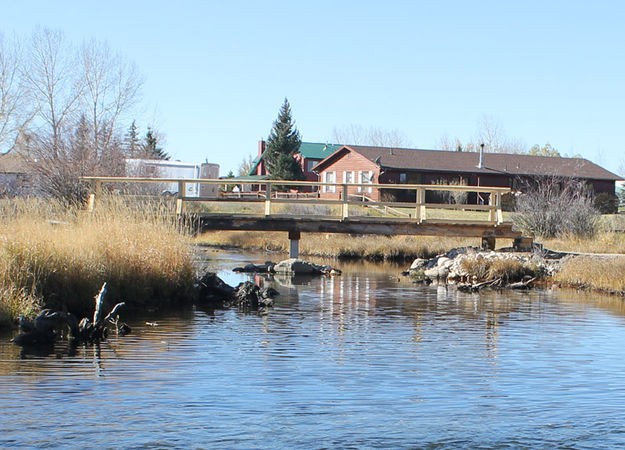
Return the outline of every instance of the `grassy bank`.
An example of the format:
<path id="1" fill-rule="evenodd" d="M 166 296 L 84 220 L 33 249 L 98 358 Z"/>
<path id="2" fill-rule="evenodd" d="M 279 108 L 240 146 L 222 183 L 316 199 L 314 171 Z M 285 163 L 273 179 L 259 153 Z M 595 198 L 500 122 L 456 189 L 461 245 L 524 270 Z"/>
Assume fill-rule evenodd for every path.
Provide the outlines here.
<path id="1" fill-rule="evenodd" d="M 563 262 L 562 268 L 553 278 L 564 286 L 594 290 L 621 295 L 625 295 L 625 257 L 609 257 L 578 256 L 570 258 Z"/>
<path id="2" fill-rule="evenodd" d="M 452 248 L 464 246 L 478 246 L 482 243 L 480 238 L 455 238 L 420 236 L 395 236 L 391 237 L 371 235 L 353 236 L 342 234 L 312 233 L 302 233 L 300 244 L 300 254 L 304 256 L 313 256 L 346 259 L 364 259 L 372 261 L 410 261 L 417 257 L 428 258 L 447 251 Z M 200 244 L 266 251 L 287 254 L 289 247 L 289 241 L 286 232 L 259 232 L 217 231 L 202 234 L 196 238 L 196 242 Z M 510 245 L 510 240 L 500 240 L 497 244 Z"/>
<path id="3" fill-rule="evenodd" d="M 125 301 L 132 308 L 147 308 L 182 299 L 190 293 L 194 278 L 193 260 L 188 238 L 178 231 L 175 221 L 157 203 L 132 207 L 110 199 L 103 199 L 94 213 L 89 214 L 80 209 L 66 208 L 57 203 L 31 199 L 4 200 L 0 205 L 0 324 L 6 325 L 19 314 L 31 316 L 43 307 L 66 310 L 80 316 L 92 314 L 93 298 L 105 280 L 109 283 L 108 302 Z"/>

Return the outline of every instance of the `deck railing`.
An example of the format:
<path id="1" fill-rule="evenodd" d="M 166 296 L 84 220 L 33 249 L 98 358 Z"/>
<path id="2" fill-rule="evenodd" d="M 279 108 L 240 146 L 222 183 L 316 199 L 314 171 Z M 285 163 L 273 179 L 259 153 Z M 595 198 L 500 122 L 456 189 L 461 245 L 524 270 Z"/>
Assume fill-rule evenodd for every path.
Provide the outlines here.
<path id="1" fill-rule="evenodd" d="M 444 209 L 460 211 L 488 211 L 487 219 L 453 219 L 453 222 L 476 222 L 498 224 L 503 223 L 502 195 L 511 192 L 510 188 L 477 186 L 407 184 L 376 184 L 330 183 L 299 181 L 269 180 L 199 179 L 116 177 L 89 177 L 81 177 L 92 185 L 87 208 L 93 209 L 104 185 L 119 184 L 177 184 L 177 192 L 173 193 L 176 199 L 176 214 L 185 213 L 186 204 L 193 202 L 264 203 L 264 216 L 278 216 L 272 206 L 279 204 L 296 204 L 338 206 L 341 213 L 332 217 L 343 219 L 350 217 L 350 206 L 373 207 L 380 211 L 397 211 L 396 219 L 422 222 L 428 219 L 428 209 Z M 429 191 L 475 193 L 484 200 L 484 204 L 464 203 L 426 203 L 426 194 Z M 372 200 L 372 193 L 377 189 L 387 191 L 410 191 L 415 198 L 414 202 Z M 186 196 L 187 184 L 199 186 L 204 185 L 217 186 L 216 195 L 204 196 Z M 228 191 L 227 186 L 239 186 L 239 192 Z M 121 189 L 114 190 L 123 193 Z"/>

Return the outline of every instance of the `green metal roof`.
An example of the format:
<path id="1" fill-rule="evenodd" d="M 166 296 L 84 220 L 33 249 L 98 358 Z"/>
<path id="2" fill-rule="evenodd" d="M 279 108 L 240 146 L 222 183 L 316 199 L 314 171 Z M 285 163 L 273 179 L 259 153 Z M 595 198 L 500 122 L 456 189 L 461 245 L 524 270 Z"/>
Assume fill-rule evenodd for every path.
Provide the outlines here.
<path id="1" fill-rule="evenodd" d="M 261 160 L 261 157 L 257 156 L 254 160 L 253 159 L 252 166 L 248 174 L 250 176 L 256 176 L 256 174 L 257 168 Z"/>
<path id="2" fill-rule="evenodd" d="M 299 152 L 304 158 L 319 159 L 324 159 L 328 156 L 333 153 L 342 146 L 337 144 L 315 143 L 303 142 L 300 147 Z"/>
<path id="3" fill-rule="evenodd" d="M 246 181 L 265 180 L 270 178 L 269 175 L 241 175 L 235 177 L 225 178 L 223 178 L 227 180 Z"/>
<path id="4" fill-rule="evenodd" d="M 318 143 L 302 142 L 298 151 L 304 158 L 321 160 L 332 154 L 343 145 L 336 144 Z M 254 175 L 260 162 L 262 157 L 257 157 L 253 161 L 249 175 Z"/>

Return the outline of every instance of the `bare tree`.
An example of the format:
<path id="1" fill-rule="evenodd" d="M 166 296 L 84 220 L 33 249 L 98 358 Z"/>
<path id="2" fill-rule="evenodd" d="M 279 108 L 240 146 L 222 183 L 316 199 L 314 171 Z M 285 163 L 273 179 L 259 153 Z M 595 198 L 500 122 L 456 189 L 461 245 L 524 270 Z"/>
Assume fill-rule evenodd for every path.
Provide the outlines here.
<path id="1" fill-rule="evenodd" d="M 16 39 L 7 40 L 0 33 L 0 151 L 12 148 L 19 134 L 33 117 L 33 106 L 28 100 L 27 90 L 22 78 L 23 48 L 21 42 Z"/>
<path id="2" fill-rule="evenodd" d="M 47 141 L 46 150 L 52 152 L 52 156 L 58 155 L 61 150 L 64 133 L 74 120 L 79 100 L 83 91 L 84 86 L 81 77 L 77 75 L 75 54 L 61 32 L 47 29 L 39 29 L 33 33 L 28 60 L 23 73 L 24 79 L 30 90 L 37 105 L 37 118 L 40 120 L 38 134 Z"/>
<path id="3" fill-rule="evenodd" d="M 80 106 L 85 112 L 91 131 L 91 142 L 100 165 L 105 165 L 113 138 L 118 133 L 118 122 L 123 115 L 131 110 L 138 100 L 142 82 L 133 64 L 128 63 L 118 54 L 113 52 L 107 44 L 92 40 L 83 44 L 79 56 L 84 90 L 80 98 Z"/>
<path id="4" fill-rule="evenodd" d="M 488 116 L 483 116 L 478 122 L 476 133 L 474 137 L 464 142 L 458 137 L 450 137 L 446 134 L 438 141 L 438 146 L 441 150 L 470 152 L 479 151 L 481 144 L 484 144 L 484 150 L 488 152 L 499 153 L 527 153 L 527 149 L 524 143 L 519 139 L 511 138 L 507 136 L 503 128 L 499 122 Z"/>
<path id="5" fill-rule="evenodd" d="M 521 140 L 508 137 L 499 122 L 488 116 L 483 116 L 478 125 L 478 133 L 474 142 L 475 149 L 481 143 L 485 143 L 485 151 L 496 153 L 526 153 L 525 147 Z"/>
<path id="6" fill-rule="evenodd" d="M 352 124 L 347 126 L 333 129 L 332 140 L 337 143 L 344 144 L 363 145 L 383 147 L 392 147 L 397 148 L 404 147 L 408 147 L 410 143 L 404 134 L 398 130 L 389 130 L 378 127 L 371 127 L 367 128 L 359 125 Z"/>
<path id="7" fill-rule="evenodd" d="M 39 177 L 39 187 L 42 192 L 73 202 L 82 200 L 86 194 L 85 186 L 78 180 L 81 175 L 122 175 L 125 164 L 120 122 L 123 115 L 131 109 L 138 100 L 141 82 L 133 66 L 111 51 L 107 45 L 91 41 L 83 45 L 79 53 L 67 42 L 61 32 L 39 29 L 33 35 L 23 76 L 37 106 L 37 114 L 29 133 L 29 156 L 34 163 L 34 171 Z"/>
<path id="8" fill-rule="evenodd" d="M 237 173 L 240 176 L 248 175 L 252 169 L 254 165 L 254 161 L 255 159 L 253 155 L 249 155 L 243 159 L 238 168 Z"/>
<path id="9" fill-rule="evenodd" d="M 474 144 L 470 142 L 466 144 L 464 143 L 457 137 L 453 138 L 448 135 L 444 135 L 438 140 L 437 148 L 441 150 L 450 151 L 466 152 L 475 151 L 473 145 Z"/>

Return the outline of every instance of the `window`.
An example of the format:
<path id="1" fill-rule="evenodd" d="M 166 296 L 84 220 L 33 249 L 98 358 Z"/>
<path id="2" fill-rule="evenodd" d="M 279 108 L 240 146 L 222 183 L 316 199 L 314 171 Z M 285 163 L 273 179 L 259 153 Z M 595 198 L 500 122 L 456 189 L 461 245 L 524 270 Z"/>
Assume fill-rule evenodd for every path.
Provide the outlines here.
<path id="1" fill-rule="evenodd" d="M 336 173 L 334 172 L 323 172 L 323 180 L 321 180 L 325 183 L 335 183 L 336 181 Z M 332 186 L 322 186 L 322 192 L 336 192 L 336 186 L 334 185 Z"/>
<path id="2" fill-rule="evenodd" d="M 372 184 L 374 175 L 373 171 L 359 171 L 359 184 Z M 359 186 L 358 191 L 359 192 L 365 192 L 369 193 L 373 192 L 371 187 L 367 188 Z"/>
<path id="3" fill-rule="evenodd" d="M 306 172 L 312 172 L 312 168 L 319 162 L 316 160 L 306 160 L 306 166 L 305 168 Z"/>
<path id="4" fill-rule="evenodd" d="M 405 173 L 400 173 L 399 179 L 399 183 L 406 183 L 407 181 L 407 174 Z"/>
<path id="5" fill-rule="evenodd" d="M 345 184 L 353 184 L 354 182 L 354 172 L 352 171 L 345 171 L 344 173 L 344 177 L 343 179 Z"/>

